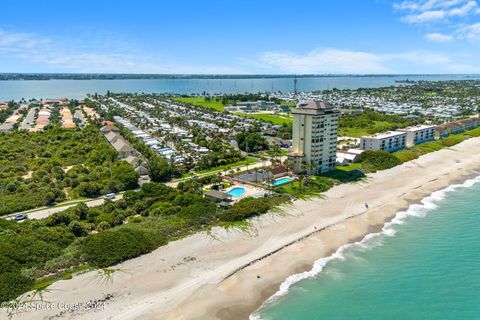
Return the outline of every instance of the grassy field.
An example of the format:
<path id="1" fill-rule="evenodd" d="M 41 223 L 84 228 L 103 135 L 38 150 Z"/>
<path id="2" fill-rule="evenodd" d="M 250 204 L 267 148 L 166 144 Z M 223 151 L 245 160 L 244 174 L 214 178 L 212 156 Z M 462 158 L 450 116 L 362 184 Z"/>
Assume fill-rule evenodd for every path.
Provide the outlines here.
<path id="1" fill-rule="evenodd" d="M 362 164 L 360 163 L 350 163 L 349 165 L 343 166 L 337 166 L 336 169 L 339 170 L 348 172 L 349 171 L 356 170 L 360 170 L 362 166 Z"/>
<path id="2" fill-rule="evenodd" d="M 212 168 L 199 171 L 194 174 L 185 174 L 182 176 L 182 180 L 183 179 L 198 175 L 203 175 L 216 172 L 233 169 L 235 168 L 244 166 L 248 164 L 248 165 L 259 162 L 258 159 L 253 158 L 249 157 L 250 158 L 233 163 L 227 165 L 219 166 Z"/>
<path id="3" fill-rule="evenodd" d="M 298 180 L 274 188 L 275 191 L 280 193 L 289 194 L 299 199 L 308 199 L 314 197 L 322 197 L 321 193 L 326 191 L 332 187 L 333 183 L 330 179 L 322 177 L 312 176 L 308 182 L 307 179 L 303 179 L 302 181 Z"/>
<path id="4" fill-rule="evenodd" d="M 208 108 L 217 110 L 218 111 L 223 112 L 224 108 L 224 105 L 219 101 L 214 100 L 208 101 L 203 97 L 176 97 L 171 99 L 180 102 L 187 103 L 196 106 Z"/>
<path id="5" fill-rule="evenodd" d="M 270 122 L 276 125 L 283 125 L 284 123 L 289 124 L 293 121 L 291 117 L 289 116 L 280 115 L 274 114 L 262 114 L 258 113 L 260 114 L 249 114 L 248 117 L 267 122 Z"/>
<path id="6" fill-rule="evenodd" d="M 360 137 L 362 136 L 369 135 L 379 132 L 383 132 L 388 130 L 388 128 L 394 125 L 394 123 L 383 121 L 375 121 L 375 125 L 374 126 L 358 128 L 354 127 L 353 128 L 349 127 L 340 127 L 339 130 L 339 136 Z"/>

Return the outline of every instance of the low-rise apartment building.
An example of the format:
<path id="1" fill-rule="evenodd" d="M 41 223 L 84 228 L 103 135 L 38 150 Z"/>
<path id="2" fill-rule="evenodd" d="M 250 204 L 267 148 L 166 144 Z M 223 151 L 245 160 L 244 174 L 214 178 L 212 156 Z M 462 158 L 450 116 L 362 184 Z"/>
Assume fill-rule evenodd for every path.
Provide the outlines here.
<path id="1" fill-rule="evenodd" d="M 364 150 L 372 150 L 376 151 L 381 150 L 389 152 L 393 152 L 405 148 L 406 144 L 407 136 L 407 132 L 393 131 L 382 133 L 373 134 L 375 135 L 361 137 L 360 147 Z"/>
<path id="2" fill-rule="evenodd" d="M 407 138 L 406 142 L 407 148 L 424 142 L 431 141 L 435 139 L 435 132 L 436 126 L 430 125 L 418 125 L 414 126 L 408 127 L 402 129 L 398 129 L 398 131 L 407 133 Z"/>

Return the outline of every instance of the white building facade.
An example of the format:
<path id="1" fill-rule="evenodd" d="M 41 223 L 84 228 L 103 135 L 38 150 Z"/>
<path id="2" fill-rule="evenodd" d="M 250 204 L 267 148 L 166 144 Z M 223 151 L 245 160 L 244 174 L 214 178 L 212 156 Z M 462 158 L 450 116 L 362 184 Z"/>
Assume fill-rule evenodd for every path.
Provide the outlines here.
<path id="1" fill-rule="evenodd" d="M 360 145 L 361 149 L 366 150 L 372 150 L 376 151 L 381 150 L 388 152 L 392 152 L 406 148 L 407 132 L 391 131 L 390 132 L 380 133 L 368 136 L 361 137 Z"/>
<path id="2" fill-rule="evenodd" d="M 292 111 L 293 117 L 292 149 L 288 156 L 289 165 L 293 168 L 293 173 L 300 173 L 305 172 L 309 174 L 317 174 L 330 171 L 335 168 L 336 158 L 337 139 L 339 111 L 329 104 L 321 101 L 310 101 L 297 104 L 297 108 Z"/>
<path id="3" fill-rule="evenodd" d="M 436 127 L 429 125 L 416 125 L 418 126 L 413 126 L 401 129 L 398 130 L 398 131 L 407 133 L 407 140 L 406 144 L 408 148 L 409 147 L 422 143 L 429 141 L 435 140 L 435 131 Z"/>

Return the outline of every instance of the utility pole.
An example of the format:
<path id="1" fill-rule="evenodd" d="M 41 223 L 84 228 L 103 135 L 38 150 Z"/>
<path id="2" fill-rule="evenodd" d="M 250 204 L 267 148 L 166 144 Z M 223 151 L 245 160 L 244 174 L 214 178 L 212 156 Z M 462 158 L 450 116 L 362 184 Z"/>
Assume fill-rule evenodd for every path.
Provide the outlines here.
<path id="1" fill-rule="evenodd" d="M 294 83 L 294 95 L 296 98 L 297 94 L 297 89 L 298 91 L 297 85 L 298 79 L 297 81 L 297 77 L 295 74 Z"/>

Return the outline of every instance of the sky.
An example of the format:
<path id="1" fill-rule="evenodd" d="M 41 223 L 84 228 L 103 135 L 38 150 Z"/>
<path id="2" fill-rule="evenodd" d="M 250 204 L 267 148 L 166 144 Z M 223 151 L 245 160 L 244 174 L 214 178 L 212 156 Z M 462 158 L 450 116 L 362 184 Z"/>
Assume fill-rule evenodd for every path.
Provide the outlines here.
<path id="1" fill-rule="evenodd" d="M 158 0 L 80 0 L 1 0 L 0 37 L 0 72 L 105 73 L 267 74 L 417 74 L 480 73 L 480 0 L 288 0 Z"/>

